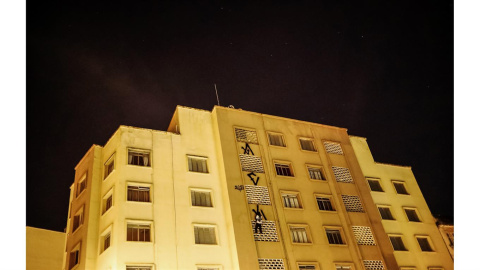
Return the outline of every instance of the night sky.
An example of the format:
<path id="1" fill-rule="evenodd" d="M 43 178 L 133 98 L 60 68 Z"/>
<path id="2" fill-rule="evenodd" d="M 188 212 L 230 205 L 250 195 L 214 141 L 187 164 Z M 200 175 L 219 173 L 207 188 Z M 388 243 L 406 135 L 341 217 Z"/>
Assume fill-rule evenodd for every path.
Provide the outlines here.
<path id="1" fill-rule="evenodd" d="M 376 162 L 410 165 L 433 215 L 453 219 L 453 1 L 349 1 L 286 1 L 226 3 L 219 1 L 180 2 L 136 1 L 91 4 L 81 1 L 29 1 L 27 5 L 27 61 L 26 65 L 27 99 L 26 225 L 60 231 L 66 228 L 69 188 L 74 179 L 74 168 L 92 144 L 104 145 L 121 124 L 166 131 L 177 104 L 210 111 L 217 102 L 214 87 L 216 82 L 221 105 L 231 105 L 246 110 L 347 128 L 350 135 L 367 137 Z"/>

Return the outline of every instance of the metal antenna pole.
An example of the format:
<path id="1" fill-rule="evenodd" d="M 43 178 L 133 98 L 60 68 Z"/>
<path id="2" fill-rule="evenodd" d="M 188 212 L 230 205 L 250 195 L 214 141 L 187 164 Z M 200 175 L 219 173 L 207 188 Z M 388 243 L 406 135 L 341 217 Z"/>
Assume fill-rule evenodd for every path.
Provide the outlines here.
<path id="1" fill-rule="evenodd" d="M 218 98 L 218 93 L 217 88 L 215 83 L 214 85 L 216 94 L 218 106 L 220 106 L 219 97 Z"/>

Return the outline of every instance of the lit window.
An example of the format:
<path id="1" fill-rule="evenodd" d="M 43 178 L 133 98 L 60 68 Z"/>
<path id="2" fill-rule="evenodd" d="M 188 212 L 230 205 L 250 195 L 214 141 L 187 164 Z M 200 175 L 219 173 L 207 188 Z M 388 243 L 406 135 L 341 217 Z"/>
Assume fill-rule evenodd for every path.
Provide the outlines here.
<path id="1" fill-rule="evenodd" d="M 200 157 L 188 156 L 188 165 L 189 171 L 193 172 L 208 173 L 207 163 L 207 159 L 202 157 Z"/>
<path id="2" fill-rule="evenodd" d="M 409 194 L 406 189 L 405 183 L 404 182 L 394 181 L 392 182 L 394 186 L 397 193 L 398 194 L 409 195 Z"/>
<path id="3" fill-rule="evenodd" d="M 407 250 L 403 242 L 403 240 L 401 236 L 399 235 L 390 235 L 389 237 L 392 244 L 394 250 L 397 251 L 407 251 Z"/>
<path id="4" fill-rule="evenodd" d="M 104 251 L 110 247 L 111 241 L 111 233 L 109 232 L 103 236 L 103 246 L 102 251 Z"/>
<path id="5" fill-rule="evenodd" d="M 69 254 L 69 268 L 67 269 L 71 269 L 80 263 L 80 244 L 76 245 Z"/>
<path id="6" fill-rule="evenodd" d="M 131 165 L 142 166 L 149 167 L 151 166 L 150 157 L 150 151 L 134 149 L 128 149 L 128 164 Z"/>
<path id="7" fill-rule="evenodd" d="M 102 200 L 102 214 L 103 214 L 109 210 L 113 205 L 113 188 L 105 194 Z"/>
<path id="8" fill-rule="evenodd" d="M 337 244 L 341 245 L 345 244 L 342 238 L 342 234 L 340 230 L 338 229 L 325 229 L 327 238 L 330 245 L 331 244 Z"/>
<path id="9" fill-rule="evenodd" d="M 325 176 L 322 169 L 318 167 L 313 167 L 307 166 L 308 171 L 310 179 L 317 180 L 326 180 Z"/>
<path id="10" fill-rule="evenodd" d="M 104 179 L 105 179 L 113 172 L 115 163 L 114 156 L 113 154 L 107 161 L 104 166 Z"/>
<path id="11" fill-rule="evenodd" d="M 146 202 L 150 202 L 150 187 L 146 186 L 132 186 L 128 185 L 127 200 L 129 201 Z"/>
<path id="12" fill-rule="evenodd" d="M 280 176 L 286 176 L 293 177 L 293 171 L 290 164 L 275 163 L 275 166 L 276 174 Z"/>
<path id="13" fill-rule="evenodd" d="M 127 270 L 152 270 L 152 267 L 150 266 L 128 266 L 127 264 L 126 269 Z"/>
<path id="14" fill-rule="evenodd" d="M 301 204 L 299 203 L 298 194 L 282 194 L 283 204 L 284 202 L 284 207 L 289 208 L 302 208 Z"/>
<path id="15" fill-rule="evenodd" d="M 317 151 L 314 144 L 313 139 L 301 138 L 299 140 L 301 147 L 302 150 L 311 151 L 316 152 Z"/>
<path id="16" fill-rule="evenodd" d="M 367 179 L 367 180 L 370 187 L 371 191 L 383 192 L 384 191 L 380 183 L 380 180 L 378 179 L 374 179 L 371 178 Z"/>
<path id="17" fill-rule="evenodd" d="M 409 221 L 416 222 L 420 222 L 420 220 L 417 213 L 416 209 L 412 208 L 404 208 L 404 210 L 406 214 Z"/>
<path id="18" fill-rule="evenodd" d="M 191 196 L 192 206 L 212 207 L 211 197 L 211 193 L 208 191 L 191 190 Z"/>
<path id="19" fill-rule="evenodd" d="M 150 224 L 146 224 L 128 223 L 127 226 L 127 241 L 149 242 L 150 242 L 150 232 L 151 228 Z"/>
<path id="20" fill-rule="evenodd" d="M 432 248 L 429 240 L 428 237 L 416 237 L 418 243 L 422 251 L 428 252 L 432 252 L 433 250 Z"/>
<path id="21" fill-rule="evenodd" d="M 378 206 L 379 211 L 383 220 L 395 220 L 391 212 L 390 207 L 386 206 Z"/>
<path id="22" fill-rule="evenodd" d="M 283 135 L 282 134 L 274 133 L 268 133 L 269 144 L 275 146 L 285 147 L 286 146 Z"/>
<path id="23" fill-rule="evenodd" d="M 332 204 L 331 199 L 330 197 L 318 196 L 317 195 L 316 199 L 319 210 L 326 211 L 335 211 Z"/>
<path id="24" fill-rule="evenodd" d="M 195 224 L 194 228 L 195 244 L 202 244 L 215 245 L 217 244 L 216 240 L 215 229 L 214 227 L 206 226 L 196 226 Z"/>
<path id="25" fill-rule="evenodd" d="M 291 226 L 290 228 L 292 240 L 293 243 L 310 243 L 310 241 L 308 238 L 307 234 L 306 227 L 297 227 Z"/>
<path id="26" fill-rule="evenodd" d="M 77 197 L 86 189 L 87 183 L 87 175 L 86 172 L 78 182 L 77 187 Z"/>
<path id="27" fill-rule="evenodd" d="M 72 229 L 72 233 L 76 231 L 83 223 L 83 205 L 82 208 L 76 212 L 73 218 Z"/>

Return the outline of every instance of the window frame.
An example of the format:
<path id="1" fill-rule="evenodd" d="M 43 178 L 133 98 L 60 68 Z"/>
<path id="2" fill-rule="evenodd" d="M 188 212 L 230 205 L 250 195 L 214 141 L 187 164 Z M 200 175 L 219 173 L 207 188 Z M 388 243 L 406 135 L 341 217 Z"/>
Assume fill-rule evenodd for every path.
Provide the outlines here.
<path id="1" fill-rule="evenodd" d="M 317 206 L 317 210 L 321 212 L 322 213 L 336 213 L 337 211 L 337 210 L 333 201 L 333 196 L 332 194 L 328 194 L 314 193 L 314 196 L 315 202 Z M 333 210 L 323 210 L 319 207 L 317 198 L 326 198 L 330 201 L 330 205 L 331 205 Z"/>
<path id="2" fill-rule="evenodd" d="M 88 178 L 87 175 L 88 172 L 86 172 L 79 178 L 81 179 L 77 181 L 76 190 L 76 198 L 80 197 L 87 189 L 87 183 L 88 185 L 87 178 Z M 80 189 L 82 183 L 86 183 L 81 191 Z"/>
<path id="3" fill-rule="evenodd" d="M 125 198 L 125 202 L 130 203 L 139 203 L 143 204 L 144 203 L 148 203 L 152 204 L 154 203 L 153 194 L 153 184 L 149 183 L 133 182 L 127 181 L 126 183 Z M 149 201 L 138 201 L 130 200 L 128 199 L 129 195 L 128 193 L 130 185 L 132 187 L 140 187 L 149 188 Z"/>
<path id="4" fill-rule="evenodd" d="M 282 148 L 287 148 L 287 144 L 285 138 L 285 136 L 281 133 L 277 132 L 267 131 L 267 135 L 268 145 L 273 147 Z M 279 145 L 275 145 L 271 143 L 270 136 L 271 135 L 276 136 L 280 136 L 281 141 L 283 144 L 283 146 Z"/>
<path id="5" fill-rule="evenodd" d="M 153 160 L 152 150 L 144 149 L 139 148 L 127 147 L 127 155 L 126 162 L 127 166 L 131 166 L 148 168 L 152 168 Z M 144 153 L 142 154 L 148 153 L 148 157 L 149 162 L 147 166 L 143 165 L 130 164 L 129 161 L 130 151 L 131 151 L 138 154 Z"/>
<path id="6" fill-rule="evenodd" d="M 436 251 L 431 240 L 430 236 L 426 235 L 415 235 L 416 240 L 419 248 L 421 252 L 434 252 Z M 419 238 L 426 239 L 429 246 L 430 250 L 423 250 L 421 244 L 420 246 L 420 242 L 418 240 Z"/>
<path id="7" fill-rule="evenodd" d="M 395 221 L 396 219 L 395 215 L 393 213 L 392 209 L 390 205 L 377 205 L 377 208 L 378 210 L 382 221 Z M 382 215 L 382 211 L 381 213 L 380 208 L 385 208 L 389 209 L 390 214 L 392 217 L 392 219 L 384 219 Z"/>
<path id="8" fill-rule="evenodd" d="M 277 177 L 285 177 L 290 179 L 294 178 L 296 174 L 295 174 L 292 163 L 287 161 L 275 160 L 273 160 L 274 165 L 273 168 Z M 277 171 L 277 166 L 276 168 L 277 163 L 279 165 L 288 166 L 290 171 L 291 176 L 285 175 L 279 175 Z"/>
<path id="9" fill-rule="evenodd" d="M 215 206 L 213 195 L 213 191 L 210 189 L 199 188 L 193 187 L 188 188 L 190 196 L 189 195 L 190 202 L 190 206 L 196 208 L 207 209 L 214 208 Z M 210 202 L 211 206 L 205 206 L 197 205 L 193 205 L 192 196 L 192 192 L 200 192 L 209 193 L 210 197 Z"/>
<path id="10" fill-rule="evenodd" d="M 397 195 L 411 195 L 411 194 L 407 188 L 405 181 L 396 180 L 392 180 L 392 185 Z M 402 184 L 404 188 L 406 193 L 399 193 L 396 186 L 394 185 L 397 184 Z"/>
<path id="11" fill-rule="evenodd" d="M 366 177 L 366 180 L 371 192 L 383 192 L 384 194 L 385 190 L 381 182 L 381 180 L 380 178 L 370 177 Z M 380 187 L 380 190 L 373 190 L 371 185 L 370 182 L 371 181 L 375 181 L 377 182 L 379 187 Z"/>
<path id="12" fill-rule="evenodd" d="M 101 216 L 102 216 L 107 213 L 107 212 L 113 208 L 114 204 L 114 186 L 112 186 L 112 188 L 108 191 L 105 194 L 102 198 L 102 211 Z M 111 205 L 107 210 L 106 208 L 106 204 L 109 197 L 113 198 L 112 199 Z"/>
<path id="13" fill-rule="evenodd" d="M 213 224 L 198 223 L 194 223 L 192 224 L 193 238 L 193 244 L 196 246 L 220 246 L 220 240 L 219 238 L 217 225 Z M 214 230 L 215 243 L 214 244 L 202 243 L 196 243 L 195 230 L 196 227 L 207 228 L 213 228 Z"/>
<path id="14" fill-rule="evenodd" d="M 314 181 L 321 181 L 326 182 L 327 180 L 326 174 L 324 169 L 323 166 L 310 164 L 305 164 L 307 172 L 307 173 L 309 180 Z M 319 179 L 311 178 L 310 169 L 317 169 L 320 171 L 321 177 L 322 175 L 324 179 Z"/>
<path id="15" fill-rule="evenodd" d="M 70 251 L 68 257 L 68 270 L 70 270 L 77 269 L 79 266 L 81 262 L 81 242 L 80 240 Z M 77 262 L 75 265 L 70 265 L 71 263 L 71 256 L 73 252 L 78 252 L 78 255 L 76 255 L 78 261 Z"/>
<path id="16" fill-rule="evenodd" d="M 284 209 L 301 210 L 305 209 L 304 208 L 304 205 L 302 200 L 301 197 L 300 192 L 296 191 L 284 190 L 279 190 L 280 194 L 280 196 L 282 199 L 282 205 Z M 291 196 L 295 196 L 297 200 L 299 207 L 289 207 L 285 206 L 285 204 L 284 195 Z"/>
<path id="17" fill-rule="evenodd" d="M 338 226 L 323 226 L 325 234 L 326 239 L 328 244 L 334 246 L 348 246 L 346 238 L 342 227 Z M 334 243 L 330 243 L 327 232 L 329 230 L 335 230 L 339 231 L 341 239 L 343 243 L 341 244 Z"/>
<path id="18" fill-rule="evenodd" d="M 115 158 L 115 153 L 116 155 L 115 151 L 107 160 L 104 164 L 104 175 L 103 180 L 106 180 L 115 170 L 116 165 Z M 113 163 L 113 167 L 111 171 L 107 174 L 109 166 Z"/>
<path id="19" fill-rule="evenodd" d="M 409 250 L 405 244 L 404 238 L 402 234 L 388 234 L 388 237 L 392 246 L 394 252 L 397 251 L 401 251 L 399 252 L 405 251 L 409 251 Z M 400 240 L 404 248 L 405 249 L 395 249 L 395 246 L 392 241 L 391 237 L 396 237 L 400 238 Z"/>
<path id="20" fill-rule="evenodd" d="M 83 206 L 79 207 L 73 216 L 72 219 L 71 233 L 73 234 L 79 230 L 82 226 L 84 223 L 84 211 L 85 205 L 81 205 Z M 75 228 L 74 229 L 75 222 L 75 218 L 77 215 L 77 213 L 80 218 L 79 223 L 79 225 Z"/>
<path id="21" fill-rule="evenodd" d="M 314 138 L 308 137 L 298 137 L 298 141 L 300 148 L 301 151 L 304 151 L 310 153 L 318 153 L 318 147 L 316 146 Z M 301 140 L 307 141 L 311 141 L 314 149 L 315 150 L 311 150 L 303 149 L 302 145 Z"/>
<path id="22" fill-rule="evenodd" d="M 208 157 L 202 156 L 193 155 L 187 154 L 187 172 L 198 173 L 204 174 L 208 174 L 210 173 L 209 166 Z M 193 159 L 205 161 L 205 164 L 206 172 L 200 171 L 196 171 L 190 170 L 190 159 L 195 160 Z M 193 165 L 192 168 L 193 170 Z"/>
<path id="23" fill-rule="evenodd" d="M 153 221 L 139 220 L 132 220 L 128 219 L 126 220 L 125 221 L 125 242 L 130 243 L 154 243 L 154 238 Z M 128 227 L 129 225 L 138 226 L 145 225 L 143 226 L 148 225 L 149 227 L 149 241 L 142 241 L 136 240 L 138 241 L 132 240 L 128 240 Z"/>
<path id="24" fill-rule="evenodd" d="M 422 219 L 421 219 L 417 208 L 411 207 L 402 207 L 403 210 L 406 218 L 408 222 L 421 223 L 422 223 Z M 418 220 L 410 220 L 410 219 L 407 213 L 407 209 L 409 211 L 414 211 L 415 215 Z"/>
<path id="25" fill-rule="evenodd" d="M 313 243 L 313 241 L 308 224 L 288 224 L 289 231 L 290 235 L 291 244 L 294 245 L 312 245 Z M 304 229 L 306 236 L 308 242 L 295 242 L 292 235 L 292 228 L 299 228 Z"/>

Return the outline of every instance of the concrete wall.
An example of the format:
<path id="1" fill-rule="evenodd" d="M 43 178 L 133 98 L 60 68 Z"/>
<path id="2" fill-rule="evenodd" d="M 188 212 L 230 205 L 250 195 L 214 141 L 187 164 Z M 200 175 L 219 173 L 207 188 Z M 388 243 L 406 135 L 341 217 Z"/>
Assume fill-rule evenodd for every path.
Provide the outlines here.
<path id="1" fill-rule="evenodd" d="M 62 266 L 65 244 L 65 233 L 31 227 L 26 226 L 26 270 L 61 270 L 63 265 Z"/>

